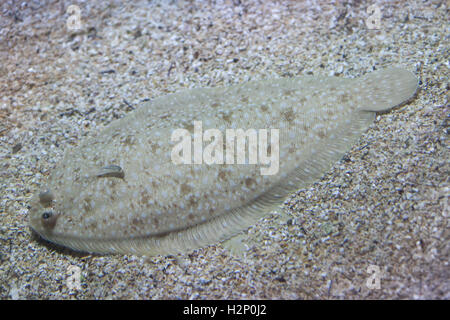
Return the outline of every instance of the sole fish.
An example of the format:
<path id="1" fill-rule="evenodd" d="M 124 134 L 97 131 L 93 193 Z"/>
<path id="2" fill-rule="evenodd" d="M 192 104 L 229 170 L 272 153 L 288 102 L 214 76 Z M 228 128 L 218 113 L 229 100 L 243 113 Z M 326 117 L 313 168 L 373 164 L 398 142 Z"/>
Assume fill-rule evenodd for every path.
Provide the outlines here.
<path id="1" fill-rule="evenodd" d="M 96 253 L 115 253 L 149 255 L 185 253 L 190 250 L 226 240 L 244 230 L 281 204 L 288 195 L 318 179 L 353 146 L 372 123 L 376 113 L 386 111 L 407 101 L 413 97 L 418 86 L 417 78 L 410 72 L 400 68 L 390 68 L 353 79 L 307 76 L 257 81 L 226 87 L 191 89 L 157 98 L 141 106 L 80 143 L 76 148 L 67 151 L 62 161 L 55 167 L 41 191 L 32 198 L 29 215 L 31 228 L 48 241 L 77 250 Z M 247 153 L 240 157 L 247 146 Z"/>

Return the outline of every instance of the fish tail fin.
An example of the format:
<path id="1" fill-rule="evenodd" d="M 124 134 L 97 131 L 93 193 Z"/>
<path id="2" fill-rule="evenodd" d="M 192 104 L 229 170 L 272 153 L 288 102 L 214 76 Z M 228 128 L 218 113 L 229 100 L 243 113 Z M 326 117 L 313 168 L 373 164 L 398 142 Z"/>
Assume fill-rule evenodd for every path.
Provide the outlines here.
<path id="1" fill-rule="evenodd" d="M 357 82 L 357 86 L 362 94 L 367 99 L 360 105 L 359 110 L 377 112 L 386 111 L 399 105 L 409 100 L 414 96 L 418 86 L 418 80 L 414 74 L 404 69 L 395 67 L 391 67 L 368 74 L 356 80 Z"/>

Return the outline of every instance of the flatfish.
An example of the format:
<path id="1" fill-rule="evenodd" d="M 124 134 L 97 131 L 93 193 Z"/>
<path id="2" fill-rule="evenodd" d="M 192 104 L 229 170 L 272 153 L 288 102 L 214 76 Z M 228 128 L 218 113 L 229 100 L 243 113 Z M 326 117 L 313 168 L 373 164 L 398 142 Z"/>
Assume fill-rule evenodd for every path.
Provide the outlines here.
<path id="1" fill-rule="evenodd" d="M 254 81 L 226 87 L 191 89 L 160 97 L 147 102 L 121 119 L 114 121 L 103 130 L 95 133 L 67 152 L 51 173 L 48 180 L 31 200 L 30 225 L 39 235 L 51 242 L 77 250 L 96 253 L 115 253 L 149 255 L 185 253 L 193 249 L 226 240 L 249 227 L 272 210 L 280 206 L 288 195 L 318 179 L 355 144 L 362 134 L 373 123 L 376 112 L 386 111 L 407 101 L 413 97 L 419 84 L 412 72 L 393 67 L 355 78 L 305 76 Z"/>

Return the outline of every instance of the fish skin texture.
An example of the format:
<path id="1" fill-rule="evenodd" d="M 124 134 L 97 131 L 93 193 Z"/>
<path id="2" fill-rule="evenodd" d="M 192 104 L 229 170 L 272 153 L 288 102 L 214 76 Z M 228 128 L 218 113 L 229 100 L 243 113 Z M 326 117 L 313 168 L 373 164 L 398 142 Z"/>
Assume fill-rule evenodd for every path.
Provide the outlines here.
<path id="1" fill-rule="evenodd" d="M 29 216 L 31 228 L 48 241 L 80 251 L 105 254 L 114 253 L 148 255 L 185 253 L 193 249 L 226 240 L 247 228 L 282 204 L 288 195 L 318 179 L 353 146 L 373 122 L 376 112 L 384 112 L 411 99 L 417 90 L 418 80 L 413 74 L 401 68 L 394 67 L 371 73 L 355 79 L 307 76 L 256 81 L 225 87 L 192 89 L 160 97 L 148 102 L 80 143 L 77 147 L 67 151 L 62 161 L 55 166 L 42 190 L 32 198 Z M 261 175 L 259 164 L 174 164 L 171 160 L 171 152 L 175 143 L 170 140 L 174 129 L 183 128 L 192 133 L 194 121 L 202 121 L 203 130 L 214 128 L 225 134 L 226 129 L 279 129 L 279 172 L 274 175 Z"/>

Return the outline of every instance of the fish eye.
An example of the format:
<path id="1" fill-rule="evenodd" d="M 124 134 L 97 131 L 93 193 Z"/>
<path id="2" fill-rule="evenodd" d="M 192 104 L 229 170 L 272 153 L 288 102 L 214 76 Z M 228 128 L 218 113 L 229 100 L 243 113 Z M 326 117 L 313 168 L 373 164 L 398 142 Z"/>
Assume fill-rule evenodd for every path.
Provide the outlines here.
<path id="1" fill-rule="evenodd" d="M 46 212 L 45 211 L 42 215 L 42 217 L 45 221 L 46 220 L 50 219 L 53 215 L 53 213 L 49 211 Z"/>
<path id="2" fill-rule="evenodd" d="M 45 211 L 42 215 L 42 225 L 47 229 L 52 229 L 55 227 L 58 216 L 58 215 L 51 211 Z"/>

